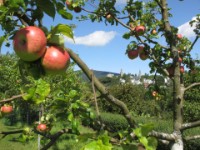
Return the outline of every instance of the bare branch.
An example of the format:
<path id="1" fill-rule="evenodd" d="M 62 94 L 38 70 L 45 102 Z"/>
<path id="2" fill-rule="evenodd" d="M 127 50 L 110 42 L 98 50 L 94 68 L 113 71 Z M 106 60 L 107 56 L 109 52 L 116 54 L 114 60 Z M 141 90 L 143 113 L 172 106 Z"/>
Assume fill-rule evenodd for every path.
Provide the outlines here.
<path id="1" fill-rule="evenodd" d="M 65 129 L 63 129 L 59 131 L 50 137 L 50 139 L 51 139 L 49 143 L 48 143 L 42 148 L 40 149 L 42 150 L 46 150 L 50 148 L 57 140 L 59 137 L 65 133 L 69 133 L 70 132 L 71 134 L 71 130 Z"/>
<path id="2" fill-rule="evenodd" d="M 4 103 L 12 101 L 18 98 L 20 98 L 24 96 L 25 95 L 27 94 L 19 94 L 21 95 L 17 95 L 10 97 L 12 98 L 5 99 L 0 101 L 0 103 Z"/>
<path id="3" fill-rule="evenodd" d="M 193 136 L 188 136 L 184 138 L 186 141 L 198 139 L 200 139 L 200 135 L 195 135 Z"/>
<path id="4" fill-rule="evenodd" d="M 134 121 L 133 117 L 130 113 L 128 108 L 127 107 L 125 103 L 119 100 L 109 93 L 105 86 L 94 76 L 93 75 L 94 84 L 97 89 L 101 94 L 105 96 L 106 100 L 111 103 L 115 105 L 121 109 L 125 117 L 129 123 L 131 127 L 135 128 L 137 126 L 135 121 Z M 86 75 L 91 82 L 92 80 L 92 72 L 84 62 L 70 49 L 66 48 L 66 49 L 68 52 L 70 56 L 82 70 Z"/>
<path id="5" fill-rule="evenodd" d="M 177 137 L 175 134 L 171 134 L 160 132 L 153 131 L 149 133 L 149 136 L 152 136 L 162 140 L 170 141 L 174 141 L 178 138 Z"/>
<path id="6" fill-rule="evenodd" d="M 170 142 L 166 140 L 162 140 L 158 139 L 158 141 L 165 145 L 169 145 L 170 143 Z"/>
<path id="7" fill-rule="evenodd" d="M 26 26 L 29 25 L 35 25 L 31 22 L 33 21 L 25 14 L 19 11 L 17 12 L 15 12 L 14 15 L 15 16 L 19 18 L 22 24 Z"/>
<path id="8" fill-rule="evenodd" d="M 7 135 L 14 134 L 22 133 L 24 131 L 22 130 L 16 130 L 14 131 L 1 131 L 0 134 L 3 134 L 3 138 L 7 136 Z"/>
<path id="9" fill-rule="evenodd" d="M 198 40 L 199 39 L 199 35 L 198 37 L 197 35 L 191 46 L 189 49 L 190 52 L 193 48 L 193 47 Z"/>
<path id="10" fill-rule="evenodd" d="M 185 91 L 195 86 L 196 86 L 200 85 L 200 82 L 196 82 L 198 83 L 194 83 L 185 88 L 184 91 Z"/>
<path id="11" fill-rule="evenodd" d="M 119 23 L 126 28 L 130 29 L 131 31 L 131 27 L 127 25 L 122 22 L 116 17 L 112 15 L 113 18 Z"/>
<path id="12" fill-rule="evenodd" d="M 200 120 L 197 121 L 188 123 L 186 123 L 182 124 L 181 129 L 182 130 L 184 130 L 196 127 L 200 126 Z"/>
<path id="13" fill-rule="evenodd" d="M 161 4 L 158 0 L 155 0 L 158 5 L 162 10 L 163 8 Z"/>

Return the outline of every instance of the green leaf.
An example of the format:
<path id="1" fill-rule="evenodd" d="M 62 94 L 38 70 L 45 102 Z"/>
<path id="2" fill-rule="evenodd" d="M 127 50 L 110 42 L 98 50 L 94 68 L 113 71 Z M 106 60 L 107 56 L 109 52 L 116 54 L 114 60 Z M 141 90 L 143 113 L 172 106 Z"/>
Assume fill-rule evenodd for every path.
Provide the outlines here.
<path id="1" fill-rule="evenodd" d="M 66 12 L 66 10 L 59 10 L 58 13 L 65 19 L 72 20 L 73 19 L 73 15 L 70 13 Z"/>
<path id="2" fill-rule="evenodd" d="M 72 132 L 76 134 L 78 134 L 79 133 L 78 128 L 80 123 L 79 122 L 75 117 L 72 121 Z"/>
<path id="3" fill-rule="evenodd" d="M 148 147 L 148 139 L 146 137 L 142 137 L 140 138 L 139 139 L 140 143 L 141 143 L 146 147 L 144 148 Z"/>
<path id="4" fill-rule="evenodd" d="M 102 140 L 97 140 L 99 141 L 93 141 L 84 146 L 81 150 L 111 150 L 112 149 L 112 145 L 110 145 L 108 146 L 103 144 Z"/>
<path id="5" fill-rule="evenodd" d="M 47 38 L 49 38 L 54 35 L 59 34 L 65 35 L 65 36 L 70 38 L 73 39 L 73 33 L 71 27 L 67 25 L 63 24 L 59 24 L 53 28 Z"/>
<path id="6" fill-rule="evenodd" d="M 142 128 L 136 128 L 134 131 L 135 135 L 140 138 L 141 136 L 142 138 L 141 129 Z"/>
<path id="7" fill-rule="evenodd" d="M 153 150 L 155 150 L 157 148 L 158 142 L 156 138 L 154 137 L 148 137 L 148 147 L 152 149 Z"/>
<path id="8" fill-rule="evenodd" d="M 52 1 L 50 0 L 36 0 L 36 2 L 40 9 L 44 11 L 46 14 L 54 19 L 55 18 L 56 10 Z"/>
<path id="9" fill-rule="evenodd" d="M 45 97 L 49 95 L 50 91 L 50 84 L 41 79 L 40 79 L 38 80 L 37 81 L 37 87 L 35 93 L 39 94 L 40 96 Z"/>
<path id="10" fill-rule="evenodd" d="M 68 116 L 68 120 L 71 121 L 74 119 L 73 113 L 71 111 L 70 114 Z"/>
<path id="11" fill-rule="evenodd" d="M 150 132 L 154 129 L 154 125 L 151 123 L 149 124 L 145 124 L 141 126 L 141 132 L 142 136 L 148 136 L 149 132 Z"/>
<path id="12" fill-rule="evenodd" d="M 130 37 L 130 33 L 125 33 L 123 36 L 124 39 L 129 39 Z"/>
<path id="13" fill-rule="evenodd" d="M 70 90 L 69 95 L 70 98 L 73 98 L 78 94 L 76 90 Z"/>
<path id="14" fill-rule="evenodd" d="M 3 43 L 5 40 L 6 39 L 5 36 L 1 36 L 0 39 L 0 51 L 1 53 L 1 48 Z"/>
<path id="15" fill-rule="evenodd" d="M 61 3 L 57 3 L 57 5 L 56 5 L 58 13 L 65 19 L 72 20 L 73 19 L 73 15 L 72 14 L 68 12 L 64 9 L 66 7 Z"/>
<path id="16" fill-rule="evenodd" d="M 32 87 L 28 89 L 26 93 L 28 93 L 22 97 L 24 100 L 31 100 L 34 95 L 36 89 L 34 88 L 36 87 Z"/>
<path id="17" fill-rule="evenodd" d="M 63 35 L 53 35 L 49 38 L 51 39 L 48 39 L 48 44 L 58 46 L 62 48 L 64 48 L 64 39 Z"/>
<path id="18" fill-rule="evenodd" d="M 98 145 L 97 141 L 93 141 L 84 146 L 81 150 L 101 150 L 99 145 Z"/>
<path id="19" fill-rule="evenodd" d="M 105 145 L 110 145 L 109 141 L 110 139 L 109 135 L 108 137 L 108 132 L 105 131 L 104 134 L 100 135 L 99 138 L 99 139 L 103 141 L 101 142 Z"/>
<path id="20" fill-rule="evenodd" d="M 24 8 L 25 10 L 25 5 L 24 0 L 10 0 L 9 3 L 9 7 L 16 9 L 19 9 L 20 6 Z"/>

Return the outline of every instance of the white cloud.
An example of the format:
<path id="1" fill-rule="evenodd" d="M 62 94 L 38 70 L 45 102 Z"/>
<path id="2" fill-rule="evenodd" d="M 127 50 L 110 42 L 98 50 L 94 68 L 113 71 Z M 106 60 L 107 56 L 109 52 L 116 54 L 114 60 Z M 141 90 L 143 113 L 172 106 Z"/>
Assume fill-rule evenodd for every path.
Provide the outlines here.
<path id="1" fill-rule="evenodd" d="M 195 36 L 195 34 L 193 30 L 194 30 L 195 26 L 194 24 L 192 28 L 189 23 L 190 22 L 187 22 L 178 27 L 179 30 L 177 31 L 184 36 L 185 36 L 189 38 L 191 38 Z M 195 20 L 196 18 L 197 17 L 193 17 L 192 20 Z"/>
<path id="2" fill-rule="evenodd" d="M 102 31 L 96 31 L 92 33 L 85 36 L 76 37 L 75 35 L 74 39 L 75 43 L 70 39 L 69 40 L 67 37 L 66 42 L 82 45 L 91 46 L 103 46 L 107 44 L 116 36 L 116 32 L 112 31 L 108 32 Z"/>

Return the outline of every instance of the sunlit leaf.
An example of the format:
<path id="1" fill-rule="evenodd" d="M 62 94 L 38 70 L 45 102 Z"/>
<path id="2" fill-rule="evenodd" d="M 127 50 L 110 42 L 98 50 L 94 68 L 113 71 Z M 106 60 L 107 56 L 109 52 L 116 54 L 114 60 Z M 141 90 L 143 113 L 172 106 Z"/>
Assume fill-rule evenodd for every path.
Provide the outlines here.
<path id="1" fill-rule="evenodd" d="M 51 36 L 58 34 L 61 34 L 69 38 L 73 39 L 73 33 L 71 27 L 67 25 L 63 24 L 59 24 L 53 28 L 48 36 L 48 39 L 50 35 Z"/>

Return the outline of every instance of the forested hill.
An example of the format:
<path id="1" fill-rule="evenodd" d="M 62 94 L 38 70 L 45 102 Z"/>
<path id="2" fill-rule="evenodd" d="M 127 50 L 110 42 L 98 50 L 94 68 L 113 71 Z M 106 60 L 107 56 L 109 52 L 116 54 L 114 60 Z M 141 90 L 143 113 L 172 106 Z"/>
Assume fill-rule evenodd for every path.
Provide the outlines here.
<path id="1" fill-rule="evenodd" d="M 119 76 L 120 74 L 121 73 L 117 73 L 106 71 L 101 71 L 93 70 L 94 74 L 97 78 L 100 78 L 105 77 L 110 75 Z M 84 73 L 83 72 L 82 76 L 84 80 L 88 80 L 88 79 Z"/>

